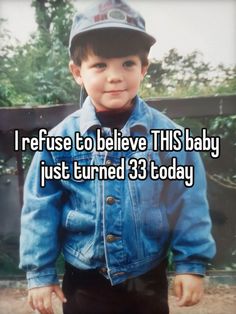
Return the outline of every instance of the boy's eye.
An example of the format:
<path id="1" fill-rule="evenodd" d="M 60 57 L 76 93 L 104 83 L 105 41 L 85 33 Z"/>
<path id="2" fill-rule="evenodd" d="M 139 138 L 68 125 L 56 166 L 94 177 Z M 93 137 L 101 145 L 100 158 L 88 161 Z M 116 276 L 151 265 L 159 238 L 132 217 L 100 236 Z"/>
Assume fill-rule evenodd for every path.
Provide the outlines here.
<path id="1" fill-rule="evenodd" d="M 131 60 L 129 60 L 123 63 L 125 64 L 122 64 L 126 67 L 131 67 L 136 64 L 135 63 L 135 62 Z"/>
<path id="2" fill-rule="evenodd" d="M 104 63 L 97 63 L 93 66 L 98 69 L 102 69 L 106 67 L 106 64 Z"/>

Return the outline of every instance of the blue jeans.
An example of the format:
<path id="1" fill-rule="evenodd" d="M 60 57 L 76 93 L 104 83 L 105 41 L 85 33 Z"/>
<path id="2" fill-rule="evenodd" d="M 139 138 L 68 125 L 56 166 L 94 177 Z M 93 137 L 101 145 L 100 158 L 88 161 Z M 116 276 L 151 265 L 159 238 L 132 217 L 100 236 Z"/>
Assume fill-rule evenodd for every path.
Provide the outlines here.
<path id="1" fill-rule="evenodd" d="M 129 279 L 123 283 L 113 286 L 110 283 L 106 278 L 99 273 L 99 270 L 89 270 L 85 271 L 75 268 L 67 263 L 65 273 L 63 280 L 63 291 L 68 301 L 63 306 L 63 314 L 109 314 L 147 314 L 169 314 L 168 299 L 168 285 L 166 273 L 166 262 L 162 262 L 158 267 L 138 277 Z"/>

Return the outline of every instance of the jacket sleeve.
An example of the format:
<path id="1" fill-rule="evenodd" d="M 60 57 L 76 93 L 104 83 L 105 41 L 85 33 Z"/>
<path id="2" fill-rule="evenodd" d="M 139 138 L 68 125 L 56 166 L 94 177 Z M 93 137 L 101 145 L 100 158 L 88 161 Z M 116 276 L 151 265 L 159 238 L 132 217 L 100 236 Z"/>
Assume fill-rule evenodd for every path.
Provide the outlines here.
<path id="1" fill-rule="evenodd" d="M 211 234 L 211 221 L 209 213 L 208 203 L 206 193 L 206 183 L 205 170 L 199 153 L 193 151 L 189 152 L 181 151 L 177 155 L 178 165 L 194 165 L 194 185 L 191 187 L 185 187 L 184 182 L 181 180 L 168 181 L 165 191 L 165 202 L 171 230 L 171 246 L 176 273 L 189 273 L 203 275 L 205 274 L 206 264 L 215 256 L 215 243 Z M 170 162 L 170 158 L 173 157 L 174 153 L 169 153 L 166 163 Z"/>
<path id="2" fill-rule="evenodd" d="M 22 209 L 21 222 L 20 249 L 20 263 L 19 267 L 27 272 L 28 288 L 44 286 L 58 283 L 55 265 L 56 260 L 60 252 L 59 234 L 60 218 L 61 213 L 60 210 L 63 194 L 59 181 L 51 180 L 47 180 L 45 188 L 40 187 L 40 161 L 44 159 L 47 165 L 53 164 L 52 157 L 49 152 L 46 151 L 42 152 L 37 152 L 34 157 L 28 172 L 24 188 L 24 204 Z"/>

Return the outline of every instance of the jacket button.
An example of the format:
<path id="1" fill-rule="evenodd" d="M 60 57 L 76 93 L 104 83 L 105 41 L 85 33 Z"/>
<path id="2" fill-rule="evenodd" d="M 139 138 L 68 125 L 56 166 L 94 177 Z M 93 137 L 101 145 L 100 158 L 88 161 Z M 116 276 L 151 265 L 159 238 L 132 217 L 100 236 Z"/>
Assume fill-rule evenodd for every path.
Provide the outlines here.
<path id="1" fill-rule="evenodd" d="M 109 205 L 111 205 L 115 203 L 115 201 L 114 197 L 110 196 L 109 195 L 106 199 L 106 203 Z"/>
<path id="2" fill-rule="evenodd" d="M 107 274 L 107 268 L 106 267 L 102 267 L 101 269 L 100 267 L 100 272 L 103 274 Z"/>
<path id="3" fill-rule="evenodd" d="M 112 165 L 112 161 L 108 159 L 109 160 L 106 160 L 105 164 L 108 166 Z"/>
<path id="4" fill-rule="evenodd" d="M 110 243 L 111 242 L 115 241 L 117 238 L 117 237 L 111 234 L 110 234 L 106 236 L 106 241 Z"/>

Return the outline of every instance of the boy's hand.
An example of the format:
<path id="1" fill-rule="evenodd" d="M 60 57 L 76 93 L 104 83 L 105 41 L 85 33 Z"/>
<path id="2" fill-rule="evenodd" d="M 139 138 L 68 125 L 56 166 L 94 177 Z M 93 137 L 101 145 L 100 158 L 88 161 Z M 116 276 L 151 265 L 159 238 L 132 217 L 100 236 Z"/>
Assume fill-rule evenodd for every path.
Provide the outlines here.
<path id="1" fill-rule="evenodd" d="M 62 291 L 59 285 L 50 285 L 52 286 L 47 286 L 43 287 L 33 288 L 28 291 L 28 302 L 32 309 L 34 310 L 38 310 L 39 313 L 44 314 L 54 314 L 54 312 L 52 306 L 52 294 L 55 293 L 55 294 L 61 301 L 62 302 L 66 302 L 66 300 Z"/>
<path id="2" fill-rule="evenodd" d="M 174 290 L 177 297 L 178 303 L 177 301 L 178 306 L 190 306 L 198 303 L 201 299 L 204 293 L 204 288 L 203 277 L 197 275 L 187 274 L 181 274 L 176 276 L 174 280 Z"/>

